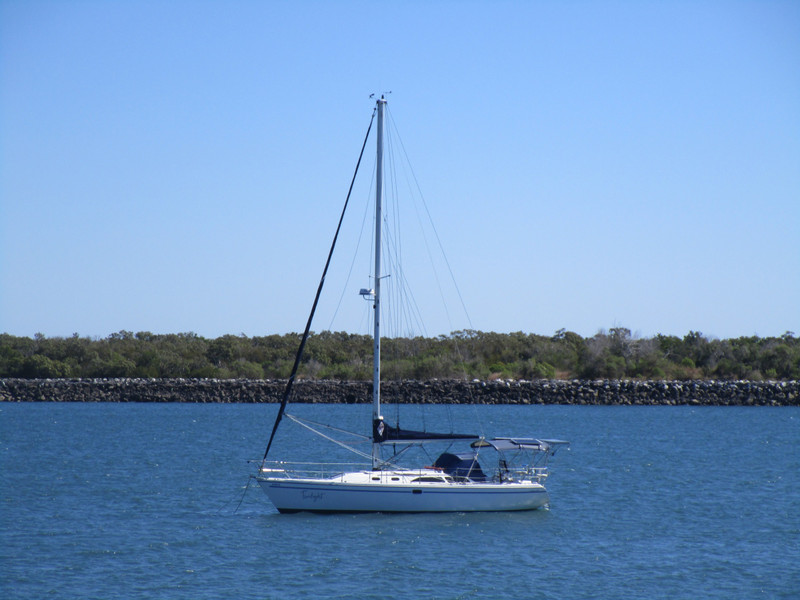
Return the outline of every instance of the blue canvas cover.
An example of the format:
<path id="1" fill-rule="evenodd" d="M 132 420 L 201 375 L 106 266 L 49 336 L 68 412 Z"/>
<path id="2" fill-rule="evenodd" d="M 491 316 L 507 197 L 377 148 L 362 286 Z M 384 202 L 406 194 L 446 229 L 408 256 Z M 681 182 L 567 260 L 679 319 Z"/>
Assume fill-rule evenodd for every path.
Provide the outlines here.
<path id="1" fill-rule="evenodd" d="M 445 452 L 439 456 L 433 466 L 437 468 L 441 468 L 444 472 L 454 477 L 469 478 L 474 481 L 486 481 L 486 476 L 483 472 L 475 454 L 471 453 L 456 454 Z"/>
<path id="2" fill-rule="evenodd" d="M 373 442 L 378 443 L 418 443 L 426 441 L 454 440 L 459 439 L 477 439 L 478 435 L 472 434 L 446 433 L 440 433 L 402 429 L 398 427 L 394 427 L 385 422 L 382 418 L 373 420 Z"/>

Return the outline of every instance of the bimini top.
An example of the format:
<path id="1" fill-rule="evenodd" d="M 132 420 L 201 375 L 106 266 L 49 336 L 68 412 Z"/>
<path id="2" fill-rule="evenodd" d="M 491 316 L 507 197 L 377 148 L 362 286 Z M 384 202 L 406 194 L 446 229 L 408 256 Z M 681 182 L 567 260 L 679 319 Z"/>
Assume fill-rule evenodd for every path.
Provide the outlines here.
<path id="1" fill-rule="evenodd" d="M 529 450 L 546 452 L 555 446 L 562 445 L 569 445 L 568 441 L 548 439 L 544 440 L 529 438 L 495 438 L 491 439 L 482 439 L 475 441 L 470 445 L 474 448 L 480 448 L 491 447 L 498 451 L 517 450 Z"/>

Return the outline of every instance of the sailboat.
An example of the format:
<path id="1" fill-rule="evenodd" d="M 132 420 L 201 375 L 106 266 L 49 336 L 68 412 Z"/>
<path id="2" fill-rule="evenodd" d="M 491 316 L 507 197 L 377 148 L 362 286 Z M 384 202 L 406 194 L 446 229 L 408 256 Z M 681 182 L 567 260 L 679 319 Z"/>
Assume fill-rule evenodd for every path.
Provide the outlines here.
<path id="1" fill-rule="evenodd" d="M 547 460 L 566 441 L 529 438 L 505 437 L 488 438 L 478 435 L 407 430 L 390 424 L 381 413 L 381 221 L 383 182 L 383 146 L 386 99 L 383 95 L 376 102 L 373 119 L 377 113 L 377 145 L 375 193 L 374 288 L 360 290 L 360 294 L 372 302 L 373 330 L 373 366 L 371 455 L 352 448 L 369 462 L 358 466 L 324 463 L 313 464 L 266 460 L 283 416 L 299 422 L 298 418 L 285 413 L 322 288 L 347 205 L 346 201 L 294 364 L 258 473 L 253 476 L 279 512 L 357 513 L 370 512 L 405 513 L 431 512 L 515 511 L 536 509 L 549 506 L 549 496 L 544 484 L 548 474 Z M 410 446 L 442 443 L 447 447 L 430 466 L 416 467 L 401 466 L 399 459 Z M 371 119 L 358 162 L 360 164 L 372 124 Z M 452 449 L 458 443 L 467 447 L 459 450 Z"/>

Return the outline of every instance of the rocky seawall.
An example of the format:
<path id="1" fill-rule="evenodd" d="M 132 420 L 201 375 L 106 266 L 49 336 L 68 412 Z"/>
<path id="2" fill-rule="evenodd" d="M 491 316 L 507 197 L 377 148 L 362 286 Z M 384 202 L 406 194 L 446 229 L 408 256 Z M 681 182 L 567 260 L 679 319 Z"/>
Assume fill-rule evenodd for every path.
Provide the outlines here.
<path id="1" fill-rule="evenodd" d="M 741 381 L 638 381 L 620 380 L 455 381 L 435 380 L 390 382 L 382 383 L 382 400 L 387 403 L 520 404 L 607 405 L 673 405 L 800 406 L 800 381 L 759 382 Z M 287 382 L 280 380 L 150 379 L 48 379 L 44 380 L 0 379 L 0 402 L 187 402 L 210 403 L 269 403 L 280 402 Z M 365 403 L 371 401 L 371 382 L 302 381 L 295 383 L 292 402 L 311 403 Z"/>

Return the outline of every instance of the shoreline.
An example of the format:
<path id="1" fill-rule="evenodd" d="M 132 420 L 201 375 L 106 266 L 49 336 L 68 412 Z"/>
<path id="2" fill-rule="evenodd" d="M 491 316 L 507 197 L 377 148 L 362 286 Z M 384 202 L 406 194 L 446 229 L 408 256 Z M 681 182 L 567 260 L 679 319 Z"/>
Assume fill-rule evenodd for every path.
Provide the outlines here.
<path id="1" fill-rule="evenodd" d="M 639 405 L 752 406 L 800 406 L 800 381 L 730 381 L 708 380 L 674 381 L 602 380 L 466 381 L 454 380 L 433 380 L 429 381 L 388 381 L 382 383 L 382 401 L 388 404 L 486 404 Z M 165 402 L 188 403 L 279 403 L 287 380 L 218 379 L 0 379 L 0 402 Z M 294 384 L 292 403 L 371 403 L 371 382 L 353 382 L 300 380 Z"/>

